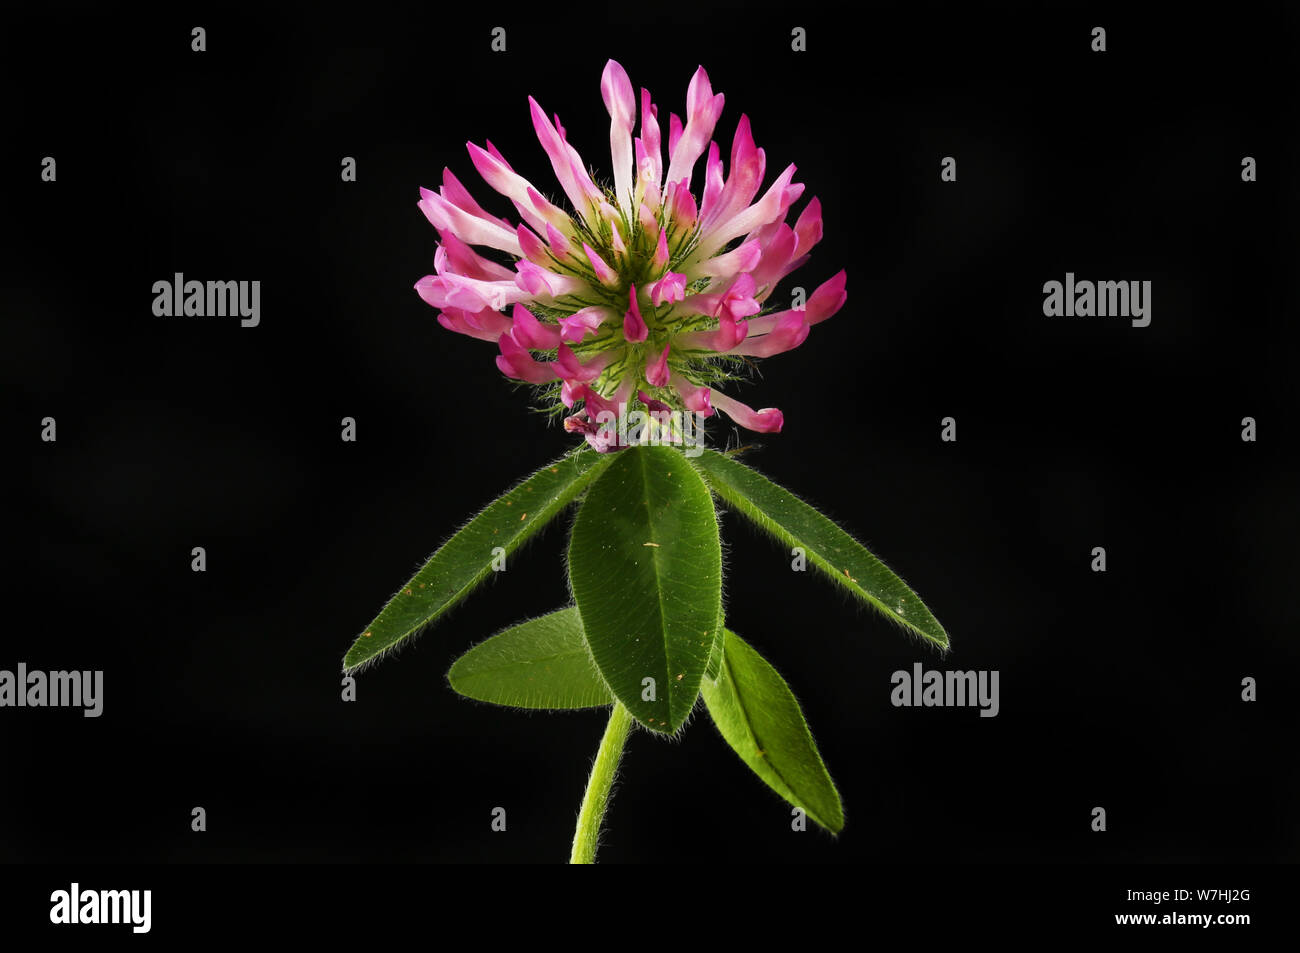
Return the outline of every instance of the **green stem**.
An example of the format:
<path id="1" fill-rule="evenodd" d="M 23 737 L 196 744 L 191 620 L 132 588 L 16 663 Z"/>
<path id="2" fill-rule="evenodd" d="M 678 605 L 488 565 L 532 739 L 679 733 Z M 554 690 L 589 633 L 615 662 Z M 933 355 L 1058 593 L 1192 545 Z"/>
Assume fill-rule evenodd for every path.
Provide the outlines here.
<path id="1" fill-rule="evenodd" d="M 633 718 L 624 706 L 616 701 L 612 709 L 609 721 L 600 745 L 580 810 L 570 860 L 570 864 L 590 864 L 595 862 L 599 833 L 613 783 Z"/>

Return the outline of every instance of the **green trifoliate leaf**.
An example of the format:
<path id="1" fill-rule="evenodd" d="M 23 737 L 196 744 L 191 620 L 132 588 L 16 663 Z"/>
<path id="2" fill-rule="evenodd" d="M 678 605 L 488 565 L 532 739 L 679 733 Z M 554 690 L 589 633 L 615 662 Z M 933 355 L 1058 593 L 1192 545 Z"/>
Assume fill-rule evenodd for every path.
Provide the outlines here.
<path id="1" fill-rule="evenodd" d="M 517 625 L 498 634 L 469 650 L 452 665 L 447 677 L 453 689 L 464 696 L 501 705 L 537 709 L 574 709 L 610 705 L 615 700 L 592 662 L 576 608 L 566 608 Z"/>
<path id="2" fill-rule="evenodd" d="M 796 698 L 778 672 L 734 632 L 726 630 L 721 676 L 715 683 L 705 678 L 701 691 L 711 717 L 726 741 L 764 782 L 794 806 L 801 807 L 809 818 L 835 834 L 845 825 L 840 798 L 820 756 Z"/>
<path id="3" fill-rule="evenodd" d="M 618 451 L 615 460 L 592 485 L 575 522 L 569 549 L 570 578 L 587 641 L 600 672 L 617 699 L 647 728 L 670 734 L 682 725 L 694 705 L 721 618 L 721 553 L 715 511 L 707 487 L 679 450 L 641 446 Z"/>
<path id="4" fill-rule="evenodd" d="M 692 462 L 704 475 L 714 493 L 742 515 L 790 547 L 804 550 L 808 563 L 895 622 L 946 650 L 950 645 L 946 631 L 922 601 L 895 573 L 840 527 L 805 502 L 748 467 L 716 451 L 707 450 Z"/>
<path id="5" fill-rule="evenodd" d="M 430 624 L 488 578 L 495 565 L 502 567 L 506 558 L 571 503 L 610 461 L 593 452 L 582 450 L 546 466 L 489 505 L 437 550 L 427 563 L 407 582 L 354 643 L 344 659 L 344 671 L 354 670 Z"/>

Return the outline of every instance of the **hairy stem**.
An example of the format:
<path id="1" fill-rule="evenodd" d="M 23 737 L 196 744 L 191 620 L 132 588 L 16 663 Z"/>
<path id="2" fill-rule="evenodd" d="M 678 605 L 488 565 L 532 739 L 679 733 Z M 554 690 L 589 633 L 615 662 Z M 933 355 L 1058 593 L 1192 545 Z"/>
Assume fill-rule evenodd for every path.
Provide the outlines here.
<path id="1" fill-rule="evenodd" d="M 611 789 L 633 719 L 630 713 L 621 703 L 615 702 L 593 766 L 579 814 L 570 860 L 574 864 L 594 864 L 598 845 L 599 832 L 608 803 Z"/>

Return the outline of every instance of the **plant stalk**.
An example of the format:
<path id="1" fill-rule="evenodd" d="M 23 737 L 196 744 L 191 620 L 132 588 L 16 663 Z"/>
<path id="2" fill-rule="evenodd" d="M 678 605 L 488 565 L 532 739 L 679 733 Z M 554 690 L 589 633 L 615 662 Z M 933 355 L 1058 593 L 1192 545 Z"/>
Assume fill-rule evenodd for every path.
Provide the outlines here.
<path id="1" fill-rule="evenodd" d="M 595 862 L 600 829 L 608 803 L 611 789 L 633 719 L 628 710 L 617 700 L 613 706 L 605 732 L 599 747 L 580 810 L 570 858 L 570 864 L 590 864 Z"/>

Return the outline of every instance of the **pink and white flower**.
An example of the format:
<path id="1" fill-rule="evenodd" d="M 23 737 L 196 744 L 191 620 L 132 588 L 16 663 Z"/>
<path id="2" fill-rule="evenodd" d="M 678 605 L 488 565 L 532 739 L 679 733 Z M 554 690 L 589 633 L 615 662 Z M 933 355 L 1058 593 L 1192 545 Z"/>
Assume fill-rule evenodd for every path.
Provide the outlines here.
<path id="1" fill-rule="evenodd" d="M 553 122 L 530 96 L 532 124 L 572 211 L 564 211 L 513 170 L 491 142 L 467 145 L 471 161 L 489 186 L 510 200 L 522 221 L 515 225 L 484 210 L 448 169 L 437 192 L 422 188 L 419 206 L 440 235 L 433 274 L 420 279 L 415 288 L 447 329 L 498 344 L 497 368 L 511 378 L 549 387 L 573 413 L 564 424 L 601 451 L 619 449 L 594 418 L 636 395 L 647 407 L 703 413 L 722 412 L 747 430 L 779 433 L 784 417 L 776 408 L 756 410 L 715 389 L 741 362 L 773 356 L 802 345 L 812 326 L 837 313 L 846 299 L 844 270 L 822 283 L 799 309 L 777 310 L 765 307 L 778 282 L 807 261 L 823 230 L 819 200 L 809 201 L 792 228 L 785 219 L 803 191 L 790 164 L 759 197 L 766 169 L 764 151 L 755 146 L 748 117 L 740 116 L 727 166 L 713 137 L 724 103 L 701 66 L 688 86 L 685 121 L 671 113 L 665 156 L 656 107 L 644 88 L 639 99 L 640 135 L 635 134 L 639 102 L 624 68 L 610 59 L 601 78 L 601 95 L 609 115 L 613 190 L 597 187 L 557 116 Z M 690 190 L 697 163 L 707 153 L 699 201 Z M 470 246 L 512 257 L 510 268 Z"/>

